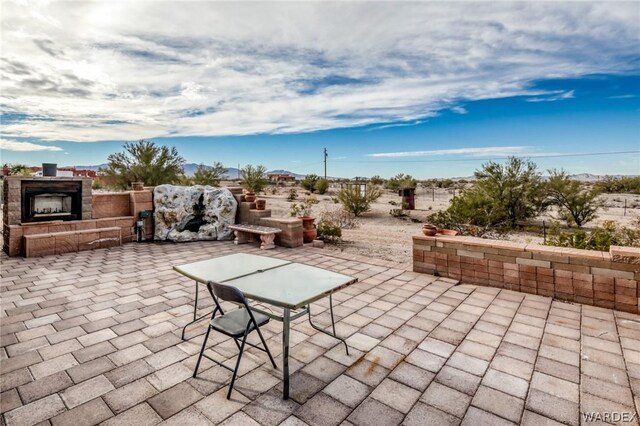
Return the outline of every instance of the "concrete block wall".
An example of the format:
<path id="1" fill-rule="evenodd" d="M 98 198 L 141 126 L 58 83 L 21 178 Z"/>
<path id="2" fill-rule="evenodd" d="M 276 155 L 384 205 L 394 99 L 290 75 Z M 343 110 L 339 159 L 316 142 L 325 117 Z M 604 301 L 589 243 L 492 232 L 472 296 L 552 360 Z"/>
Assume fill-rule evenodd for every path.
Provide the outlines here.
<path id="1" fill-rule="evenodd" d="M 276 234 L 275 243 L 280 246 L 292 248 L 303 246 L 303 235 L 302 220 L 298 218 L 277 218 L 269 217 L 260 219 L 259 225 L 282 229 L 282 232 Z"/>
<path id="2" fill-rule="evenodd" d="M 459 280 L 466 283 L 503 288 L 535 294 L 554 297 L 559 299 L 620 310 L 639 314 L 640 248 L 612 247 L 610 252 L 573 249 L 460 236 L 413 236 L 413 271 L 438 275 Z"/>
<path id="3" fill-rule="evenodd" d="M 93 194 L 92 203 L 92 218 L 96 219 L 112 217 L 127 216 L 131 215 L 130 198 L 130 194 L 127 192 L 118 192 L 114 193 L 99 193 Z"/>

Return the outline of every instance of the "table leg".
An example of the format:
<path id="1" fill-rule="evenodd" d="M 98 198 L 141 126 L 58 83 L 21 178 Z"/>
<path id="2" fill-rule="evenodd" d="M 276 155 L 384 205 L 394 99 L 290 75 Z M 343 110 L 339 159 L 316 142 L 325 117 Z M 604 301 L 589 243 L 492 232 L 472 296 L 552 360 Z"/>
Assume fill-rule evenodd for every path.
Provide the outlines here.
<path id="1" fill-rule="evenodd" d="M 209 314 L 206 314 L 199 317 L 197 317 L 197 311 L 199 292 L 198 283 L 196 280 L 195 285 L 195 297 L 193 315 L 193 321 L 190 322 L 185 325 L 182 330 L 182 334 L 181 336 L 182 340 L 185 340 L 185 336 L 186 328 L 189 326 L 206 317 L 209 317 Z M 214 312 L 215 314 L 215 309 Z"/>
<path id="2" fill-rule="evenodd" d="M 307 305 L 308 318 L 310 325 L 316 330 L 339 340 L 344 344 L 347 356 L 349 355 L 348 346 L 344 338 L 340 337 L 336 334 L 335 321 L 333 310 L 332 294 L 329 295 L 330 303 L 330 314 L 333 334 L 328 332 L 314 324 L 311 318 L 312 317 L 311 312 L 311 305 Z"/>
<path id="3" fill-rule="evenodd" d="M 289 341 L 290 327 L 290 310 L 285 307 L 283 315 L 283 399 L 289 399 Z"/>

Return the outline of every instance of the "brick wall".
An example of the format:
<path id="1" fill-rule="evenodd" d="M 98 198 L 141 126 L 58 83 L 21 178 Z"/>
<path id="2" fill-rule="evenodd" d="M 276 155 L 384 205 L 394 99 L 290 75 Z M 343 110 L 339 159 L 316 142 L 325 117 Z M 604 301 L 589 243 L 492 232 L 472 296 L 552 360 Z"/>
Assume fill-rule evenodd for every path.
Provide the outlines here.
<path id="1" fill-rule="evenodd" d="M 610 252 L 572 249 L 459 236 L 439 236 L 433 237 L 413 236 L 413 268 L 415 272 L 434 274 L 459 280 L 466 283 L 503 288 L 555 298 L 630 312 L 639 313 L 640 248 L 612 247 Z"/>
<path id="2" fill-rule="evenodd" d="M 130 199 L 130 194 L 126 192 L 114 193 L 95 193 L 92 197 L 92 218 L 96 219 L 113 217 L 130 216 L 131 214 Z"/>

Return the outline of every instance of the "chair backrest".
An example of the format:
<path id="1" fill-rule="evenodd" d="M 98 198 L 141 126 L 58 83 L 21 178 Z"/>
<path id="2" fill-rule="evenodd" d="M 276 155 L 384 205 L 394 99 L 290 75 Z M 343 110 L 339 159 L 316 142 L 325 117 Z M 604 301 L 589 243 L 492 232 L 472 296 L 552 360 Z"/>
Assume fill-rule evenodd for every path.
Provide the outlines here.
<path id="1" fill-rule="evenodd" d="M 211 290 L 213 294 L 221 300 L 226 301 L 238 303 L 246 305 L 246 300 L 242 292 L 238 288 L 228 285 L 226 285 L 210 281 L 207 286 L 211 285 Z"/>
<path id="2" fill-rule="evenodd" d="M 257 323 L 250 307 L 245 298 L 243 293 L 237 288 L 233 286 L 218 283 L 211 281 L 207 282 L 207 287 L 217 307 L 224 316 L 224 312 L 218 299 L 240 304 L 244 306 L 248 313 L 250 318 L 249 322 L 253 322 L 256 327 L 258 327 Z"/>

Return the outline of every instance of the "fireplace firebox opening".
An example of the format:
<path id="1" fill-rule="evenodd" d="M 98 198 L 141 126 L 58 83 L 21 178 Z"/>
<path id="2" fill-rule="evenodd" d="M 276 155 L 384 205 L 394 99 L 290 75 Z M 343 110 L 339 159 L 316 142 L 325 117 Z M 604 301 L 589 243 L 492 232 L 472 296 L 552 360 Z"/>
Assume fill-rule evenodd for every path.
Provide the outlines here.
<path id="1" fill-rule="evenodd" d="M 34 222 L 54 220 L 77 220 L 81 219 L 82 197 L 82 189 L 81 182 L 75 181 L 35 181 L 22 181 L 22 222 Z"/>

